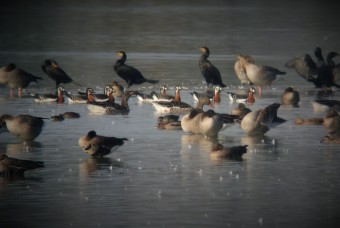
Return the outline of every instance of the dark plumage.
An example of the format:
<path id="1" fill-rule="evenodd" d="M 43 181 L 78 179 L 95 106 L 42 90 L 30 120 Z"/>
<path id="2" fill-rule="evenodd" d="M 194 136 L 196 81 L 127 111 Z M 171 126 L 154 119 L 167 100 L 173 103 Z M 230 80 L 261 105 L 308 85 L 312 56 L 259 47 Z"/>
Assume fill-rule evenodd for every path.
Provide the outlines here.
<path id="1" fill-rule="evenodd" d="M 54 59 L 48 59 L 43 62 L 41 67 L 44 73 L 46 73 L 48 77 L 55 81 L 56 85 L 56 89 L 62 82 L 64 84 L 73 82 L 72 78 L 64 71 Z"/>
<path id="2" fill-rule="evenodd" d="M 14 176 L 22 176 L 26 170 L 30 170 L 44 167 L 44 163 L 42 161 L 38 161 L 24 160 L 8 157 L 8 156 L 4 154 L 0 154 L 0 176 L 7 176 L 5 177 Z"/>
<path id="3" fill-rule="evenodd" d="M 117 55 L 119 58 L 114 65 L 114 69 L 118 76 L 125 80 L 128 86 L 127 85 L 128 88 L 133 85 L 136 84 L 141 84 L 146 82 L 154 84 L 159 82 L 159 80 L 155 80 L 147 79 L 142 75 L 140 71 L 133 67 L 125 64 L 127 57 L 125 52 L 123 51 L 119 51 L 118 50 Z"/>
<path id="4" fill-rule="evenodd" d="M 222 81 L 221 75 L 219 71 L 207 58 L 209 57 L 210 53 L 209 49 L 206 47 L 201 47 L 200 49 L 202 53 L 202 54 L 199 60 L 199 67 L 202 74 L 205 79 L 206 83 L 209 85 L 219 86 L 222 87 L 226 87 L 226 86 Z"/>

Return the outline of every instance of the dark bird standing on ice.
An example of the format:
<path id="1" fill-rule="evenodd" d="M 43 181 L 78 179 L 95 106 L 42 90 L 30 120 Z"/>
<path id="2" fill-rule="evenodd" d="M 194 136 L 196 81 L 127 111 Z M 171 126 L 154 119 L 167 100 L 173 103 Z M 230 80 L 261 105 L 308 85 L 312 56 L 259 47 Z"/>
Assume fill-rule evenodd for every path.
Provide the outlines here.
<path id="1" fill-rule="evenodd" d="M 146 79 L 141 73 L 140 71 L 133 67 L 125 64 L 126 60 L 127 57 L 125 52 L 123 51 L 122 51 L 115 52 L 119 58 L 114 65 L 114 69 L 118 76 L 125 80 L 128 85 L 128 88 L 134 84 L 141 84 L 145 82 L 151 83 L 154 84 L 159 82 L 159 80 Z"/>

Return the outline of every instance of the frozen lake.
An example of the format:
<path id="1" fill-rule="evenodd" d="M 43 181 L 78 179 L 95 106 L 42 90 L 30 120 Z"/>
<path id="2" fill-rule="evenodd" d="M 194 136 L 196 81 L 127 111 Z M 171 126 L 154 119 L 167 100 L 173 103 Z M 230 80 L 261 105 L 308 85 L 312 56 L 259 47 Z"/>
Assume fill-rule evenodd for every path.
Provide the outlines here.
<path id="1" fill-rule="evenodd" d="M 65 85 L 66 90 L 73 92 L 91 87 L 98 91 L 114 80 L 126 85 L 114 72 L 115 51 L 123 50 L 127 52 L 127 63 L 137 68 L 148 78 L 158 79 L 169 88 L 168 94 L 173 94 L 175 85 L 182 85 L 182 100 L 193 105 L 191 91 L 203 92 L 205 84 L 198 68 L 199 46 L 209 46 L 211 53 L 210 60 L 220 69 L 223 81 L 227 84 L 226 91 L 239 91 L 239 82 L 232 68 L 237 54 L 251 54 L 258 64 L 273 66 L 288 73 L 275 81 L 271 89 L 265 88 L 261 97 L 255 95 L 256 103 L 249 108 L 256 110 L 279 101 L 282 91 L 290 85 L 300 91 L 301 103 L 299 108 L 280 107 L 278 115 L 288 121 L 260 137 L 246 136 L 237 124 L 219 133 L 218 142 L 228 146 L 248 144 L 248 153 L 243 156 L 243 161 L 225 160 L 215 161 L 210 159 L 212 140 L 178 131 L 159 130 L 155 126 L 158 115 L 150 104 L 142 104 L 133 96 L 129 101 L 131 112 L 127 115 L 92 115 L 83 104 L 37 104 L 30 98 L 10 98 L 8 89 L 0 86 L 0 114 L 27 114 L 44 117 L 69 111 L 80 112 L 81 118 L 55 122 L 47 120 L 42 133 L 30 147 L 8 133 L 0 133 L 0 152 L 16 158 L 45 161 L 45 168 L 26 172 L 24 178 L 11 179 L 0 177 L 0 227 L 183 227 L 338 227 L 340 223 L 339 215 L 340 183 L 340 146 L 319 143 L 326 131 L 320 126 L 294 126 L 294 117 L 324 117 L 325 113 L 313 111 L 310 101 L 318 97 L 318 90 L 284 65 L 290 58 L 307 53 L 312 54 L 316 46 L 321 46 L 325 55 L 330 51 L 340 52 L 337 10 L 335 6 L 314 2 L 274 3 L 270 1 L 237 3 L 230 1 L 165 1 L 161 4 L 156 1 L 117 3 L 106 1 L 62 1 L 58 2 L 38 1 L 23 4 L 13 1 L 0 7 L 0 67 L 14 61 L 19 67 L 44 78 L 43 82 L 29 86 L 25 92 L 48 92 L 54 90 L 54 82 L 42 72 L 40 65 L 46 58 L 54 58 L 69 75 L 83 86 Z M 78 138 L 92 129 L 102 135 L 128 138 L 127 143 L 110 155 L 100 159 L 91 158 L 78 147 Z M 222 103 L 214 108 L 216 112 L 228 113 L 238 104 L 229 104 L 226 92 L 222 90 Z M 145 84 L 131 88 L 145 92 L 158 91 L 160 85 Z M 339 90 L 328 98 L 340 100 Z"/>

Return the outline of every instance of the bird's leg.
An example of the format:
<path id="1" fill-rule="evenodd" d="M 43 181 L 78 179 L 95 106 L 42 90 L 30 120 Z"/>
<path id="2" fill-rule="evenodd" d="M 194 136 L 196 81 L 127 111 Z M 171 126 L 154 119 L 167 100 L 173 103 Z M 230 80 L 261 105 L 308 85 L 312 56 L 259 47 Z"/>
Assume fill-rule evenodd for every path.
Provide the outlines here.
<path id="1" fill-rule="evenodd" d="M 21 97 L 22 97 L 22 88 L 19 88 L 18 91 L 18 96 Z"/>
<path id="2" fill-rule="evenodd" d="M 12 87 L 10 90 L 10 97 L 13 97 L 14 89 Z"/>
<path id="3" fill-rule="evenodd" d="M 258 93 L 260 97 L 262 94 L 262 89 L 260 85 L 258 85 Z"/>

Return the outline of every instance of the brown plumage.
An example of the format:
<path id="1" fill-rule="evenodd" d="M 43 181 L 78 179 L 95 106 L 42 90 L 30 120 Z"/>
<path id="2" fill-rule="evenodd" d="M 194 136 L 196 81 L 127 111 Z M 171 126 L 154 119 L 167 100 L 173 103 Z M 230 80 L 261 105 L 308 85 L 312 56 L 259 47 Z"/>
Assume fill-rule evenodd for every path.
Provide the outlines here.
<path id="1" fill-rule="evenodd" d="M 289 105 L 298 106 L 299 101 L 300 103 L 300 98 L 299 93 L 298 91 L 293 89 L 292 87 L 288 87 L 281 95 L 281 104 L 285 105 Z"/>
<path id="2" fill-rule="evenodd" d="M 324 118 L 308 118 L 304 119 L 300 117 L 296 117 L 294 121 L 295 125 L 322 125 L 324 120 L 322 119 Z"/>
<path id="3" fill-rule="evenodd" d="M 44 167 L 44 163 L 41 161 L 22 160 L 10 157 L 4 154 L 0 154 L 0 176 L 4 176 L 8 177 L 11 176 L 20 176 L 24 175 L 24 171 L 31 170 Z"/>
<path id="4" fill-rule="evenodd" d="M 101 157 L 107 155 L 111 153 L 111 151 L 116 149 L 124 144 L 124 140 L 125 141 L 129 140 L 126 138 L 120 138 L 97 135 L 95 131 L 92 130 L 92 131 L 87 132 L 89 133 L 85 136 L 81 136 L 78 141 L 79 146 L 83 149 L 83 151 L 89 155 L 93 156 L 97 156 Z"/>
<path id="5" fill-rule="evenodd" d="M 225 147 L 221 144 L 218 143 L 218 144 L 213 145 L 213 147 L 210 155 L 211 159 L 223 159 L 228 158 L 226 159 L 242 160 L 242 155 L 246 153 L 247 153 L 247 146 L 249 145 L 237 146 L 229 147 Z"/>

